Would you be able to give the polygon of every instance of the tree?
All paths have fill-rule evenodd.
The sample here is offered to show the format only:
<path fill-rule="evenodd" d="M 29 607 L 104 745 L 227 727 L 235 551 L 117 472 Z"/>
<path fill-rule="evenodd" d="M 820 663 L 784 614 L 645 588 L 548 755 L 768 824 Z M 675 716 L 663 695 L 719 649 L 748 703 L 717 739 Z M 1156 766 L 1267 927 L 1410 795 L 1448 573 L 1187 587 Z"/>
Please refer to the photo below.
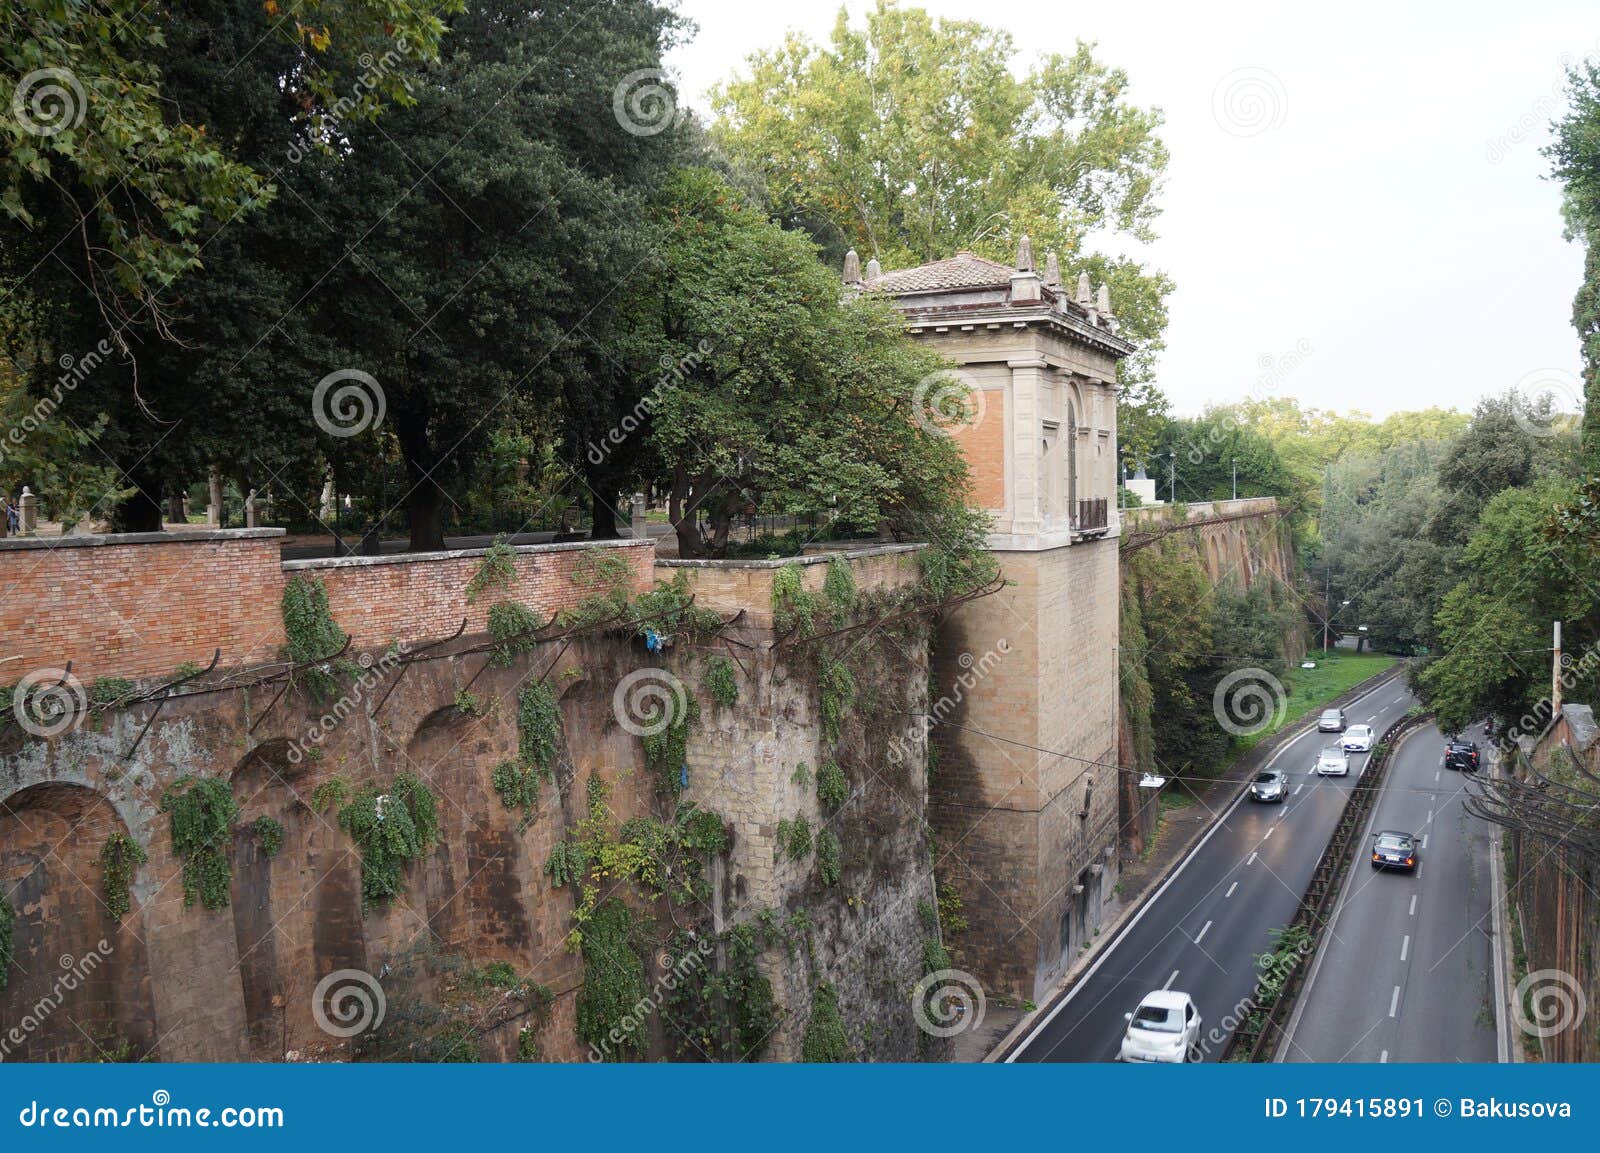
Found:
<path fill-rule="evenodd" d="M 965 509 L 968 481 L 965 462 L 953 439 L 915 420 L 915 389 L 942 362 L 904 337 L 901 321 L 886 304 L 870 298 L 842 301 L 838 277 L 822 265 L 811 242 L 771 221 L 715 173 L 696 168 L 675 174 L 657 200 L 656 217 L 664 237 L 651 311 L 642 313 L 653 337 L 644 344 L 675 370 L 650 396 L 647 433 L 668 482 L 669 512 L 683 557 L 723 554 L 734 516 L 742 510 L 824 518 L 832 532 L 879 529 L 963 553 L 981 540 L 981 519 Z M 709 537 L 697 525 L 697 511 L 710 520 Z"/>
<path fill-rule="evenodd" d="M 0 9 L 0 47 L 7 73 L 18 78 L 11 104 L 18 114 L 0 119 L 0 201 L 7 213 L 7 278 L 28 281 L 39 266 L 60 256 L 123 353 L 132 353 L 124 329 L 145 325 L 166 336 L 172 313 L 163 292 L 176 278 L 199 265 L 206 220 L 229 221 L 270 201 L 273 190 L 261 172 L 239 159 L 228 136 L 208 133 L 205 121 L 187 119 L 162 79 L 168 22 L 240 7 L 225 0 L 157 5 L 130 0 L 19 0 Z M 326 133 L 333 108 L 348 120 L 370 117 L 387 101 L 404 102 L 409 94 L 393 75 L 358 84 L 362 58 L 401 45 L 425 57 L 435 51 L 444 26 L 439 16 L 385 0 L 282 0 L 250 5 L 258 41 L 274 36 L 294 47 L 293 66 L 278 73 L 284 95 L 297 101 L 316 131 Z M 46 279 L 52 291 L 72 285 L 53 274 Z M 445 13 L 459 6 L 459 0 L 446 0 Z"/>
<path fill-rule="evenodd" d="M 1586 412 L 1590 415 L 1582 433 L 1587 472 L 1600 472 L 1600 398 L 1600 62 L 1590 60 L 1572 66 L 1568 72 L 1570 106 L 1564 118 L 1555 124 L 1556 137 L 1546 153 L 1554 163 L 1554 174 L 1564 187 L 1564 214 L 1569 235 L 1585 245 L 1585 277 L 1574 299 L 1573 323 L 1581 341 L 1585 375 Z"/>
<path fill-rule="evenodd" d="M 925 11 L 880 0 L 856 29 L 842 10 L 826 47 L 792 34 L 779 49 L 751 56 L 747 71 L 713 92 L 718 137 L 736 160 L 765 176 L 779 218 L 814 235 L 835 268 L 849 246 L 880 259 L 887 269 L 948 257 L 961 248 L 1008 262 L 1025 232 L 1039 252 L 1058 251 L 1063 268 L 1085 268 L 1111 288 L 1114 312 L 1139 351 L 1122 365 L 1124 423 L 1141 449 L 1149 415 L 1165 412 L 1165 400 L 1151 382 L 1166 323 L 1165 299 L 1173 286 L 1165 275 L 1133 261 L 1090 253 L 1089 237 L 1102 231 L 1150 241 L 1168 152 L 1158 136 L 1162 115 L 1128 101 L 1129 76 L 1096 60 L 1093 45 L 1079 42 L 1071 55 L 1047 54 L 1019 80 L 1009 68 L 1016 49 L 1010 33 L 972 22 L 932 19 Z"/>

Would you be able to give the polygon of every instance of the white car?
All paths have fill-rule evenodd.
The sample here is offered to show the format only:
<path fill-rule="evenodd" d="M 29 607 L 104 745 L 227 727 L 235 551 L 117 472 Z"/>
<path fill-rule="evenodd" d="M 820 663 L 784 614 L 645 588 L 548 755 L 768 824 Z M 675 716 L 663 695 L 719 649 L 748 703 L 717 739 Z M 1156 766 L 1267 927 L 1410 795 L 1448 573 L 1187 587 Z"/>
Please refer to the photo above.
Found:
<path fill-rule="evenodd" d="M 1184 1063 L 1197 1054 L 1201 1022 L 1197 1008 L 1189 995 L 1180 991 L 1158 990 L 1146 995 L 1134 1012 L 1125 1014 L 1128 1024 L 1119 1052 L 1119 1060 L 1138 1062 Z"/>
<path fill-rule="evenodd" d="M 1374 741 L 1374 731 L 1371 726 L 1363 724 L 1350 727 L 1344 735 L 1342 743 L 1343 750 L 1348 753 L 1355 752 L 1370 752 Z"/>
<path fill-rule="evenodd" d="M 1347 776 L 1350 770 L 1348 757 L 1343 748 L 1336 746 L 1323 749 L 1315 768 L 1315 773 L 1320 776 Z"/>

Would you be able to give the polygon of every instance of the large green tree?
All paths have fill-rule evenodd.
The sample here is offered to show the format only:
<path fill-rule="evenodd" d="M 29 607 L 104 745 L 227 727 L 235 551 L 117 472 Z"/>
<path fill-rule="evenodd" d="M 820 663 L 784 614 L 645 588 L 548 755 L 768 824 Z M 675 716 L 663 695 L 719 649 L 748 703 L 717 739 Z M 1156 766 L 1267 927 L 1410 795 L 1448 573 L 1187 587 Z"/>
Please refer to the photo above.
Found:
<path fill-rule="evenodd" d="M 1129 76 L 1099 61 L 1092 45 L 1079 42 L 1070 54 L 1045 54 L 1020 78 L 1011 71 L 1016 49 L 1010 33 L 973 22 L 933 19 L 924 11 L 881 0 L 855 28 L 843 9 L 826 46 L 792 34 L 779 48 L 751 56 L 747 71 L 713 92 L 718 138 L 736 160 L 765 176 L 776 212 L 787 222 L 810 231 L 834 266 L 850 246 L 892 268 L 950 256 L 962 248 L 1008 262 L 1025 232 L 1038 252 L 1059 251 L 1063 269 L 1087 268 L 1096 280 L 1109 282 L 1115 313 L 1140 350 L 1122 367 L 1125 438 L 1147 449 L 1150 431 L 1147 413 L 1165 411 L 1165 401 L 1151 381 L 1166 322 L 1167 276 L 1135 261 L 1092 251 L 1090 236 L 1104 232 L 1151 240 L 1167 153 L 1159 135 L 1161 113 L 1128 100 Z"/>
<path fill-rule="evenodd" d="M 822 519 L 830 531 L 886 529 L 961 554 L 981 540 L 982 520 L 965 508 L 968 483 L 965 461 L 951 438 L 916 418 L 915 389 L 942 362 L 905 338 L 900 321 L 881 301 L 842 298 L 838 278 L 817 260 L 816 249 L 804 236 L 780 227 L 714 172 L 690 168 L 674 175 L 657 199 L 655 216 L 662 234 L 660 265 L 635 315 L 651 336 L 642 346 L 656 355 L 645 362 L 658 378 L 640 411 L 670 497 L 670 512 L 683 556 L 717 555 L 725 549 L 733 517 L 743 509 Z M 696 513 L 704 513 L 710 530 L 702 533 Z"/>
<path fill-rule="evenodd" d="M 1573 66 L 1569 72 L 1570 107 L 1565 117 L 1556 124 L 1556 137 L 1548 152 L 1565 193 L 1564 212 L 1569 234 L 1585 246 L 1584 279 L 1574 299 L 1573 322 L 1581 341 L 1585 373 L 1585 401 L 1590 418 L 1584 426 L 1585 471 L 1600 474 L 1600 62 L 1590 60 Z"/>

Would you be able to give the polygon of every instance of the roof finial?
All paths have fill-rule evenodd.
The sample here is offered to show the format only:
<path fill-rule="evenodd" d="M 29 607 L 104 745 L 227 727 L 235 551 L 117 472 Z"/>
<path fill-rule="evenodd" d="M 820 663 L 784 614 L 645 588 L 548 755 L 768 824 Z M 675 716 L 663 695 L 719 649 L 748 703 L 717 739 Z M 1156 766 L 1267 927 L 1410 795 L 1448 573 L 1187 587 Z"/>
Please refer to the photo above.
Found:
<path fill-rule="evenodd" d="M 874 279 L 882 275 L 882 268 L 878 259 L 874 257 L 867 262 L 865 273 L 867 279 Z"/>
<path fill-rule="evenodd" d="M 851 248 L 845 255 L 843 271 L 843 283 L 848 286 L 860 285 L 862 278 L 859 257 L 855 249 Z"/>
<path fill-rule="evenodd" d="M 1034 271 L 1034 259 L 1030 237 L 1024 232 L 1020 241 L 1016 259 L 1016 267 L 1019 271 L 1028 272 Z"/>
<path fill-rule="evenodd" d="M 1099 286 L 1097 296 L 1097 309 L 1103 318 L 1111 316 L 1110 293 L 1108 284 L 1102 282 Z"/>
<path fill-rule="evenodd" d="M 1076 296 L 1076 303 L 1086 308 L 1092 304 L 1092 295 L 1089 276 L 1087 272 L 1080 272 L 1077 285 Z"/>
<path fill-rule="evenodd" d="M 1061 282 L 1058 257 L 1055 251 L 1051 251 L 1047 254 L 1044 283 L 1053 287 L 1059 287 Z"/>

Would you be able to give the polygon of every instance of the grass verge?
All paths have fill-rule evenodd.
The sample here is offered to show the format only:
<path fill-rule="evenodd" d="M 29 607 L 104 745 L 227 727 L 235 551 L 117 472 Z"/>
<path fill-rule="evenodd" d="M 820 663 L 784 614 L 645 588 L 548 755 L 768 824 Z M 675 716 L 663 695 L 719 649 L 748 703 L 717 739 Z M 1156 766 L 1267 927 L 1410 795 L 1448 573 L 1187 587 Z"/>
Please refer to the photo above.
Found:
<path fill-rule="evenodd" d="M 1314 651 L 1306 658 L 1317 665 L 1310 670 L 1295 666 L 1283 679 L 1287 705 L 1273 724 L 1246 738 L 1236 738 L 1229 760 L 1230 764 L 1262 740 L 1285 727 L 1297 723 L 1363 681 L 1393 666 L 1398 658 L 1382 654 L 1354 653 L 1333 650 L 1326 654 Z"/>

